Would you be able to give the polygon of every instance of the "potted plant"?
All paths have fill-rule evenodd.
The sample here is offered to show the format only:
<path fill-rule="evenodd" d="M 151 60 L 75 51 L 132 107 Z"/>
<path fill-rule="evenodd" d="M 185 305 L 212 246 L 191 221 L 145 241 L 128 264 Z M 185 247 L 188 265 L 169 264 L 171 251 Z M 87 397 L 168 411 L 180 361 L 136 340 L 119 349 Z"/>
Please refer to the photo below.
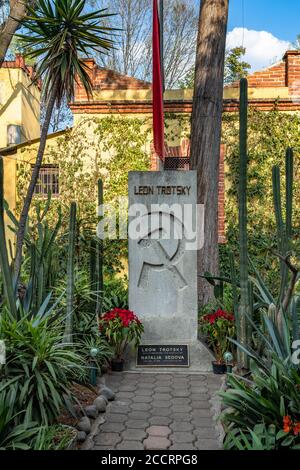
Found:
<path fill-rule="evenodd" d="M 200 327 L 203 333 L 206 335 L 209 346 L 213 349 L 216 359 L 212 362 L 213 372 L 216 374 L 224 374 L 226 371 L 226 364 L 224 358 L 224 353 L 232 348 L 228 337 L 233 337 L 235 332 L 234 317 L 232 314 L 228 313 L 221 309 L 218 309 L 213 313 L 205 315 L 200 319 Z"/>
<path fill-rule="evenodd" d="M 139 345 L 144 328 L 141 322 L 136 315 L 132 311 L 124 309 L 114 308 L 114 309 L 104 314 L 100 319 L 99 324 L 100 332 L 105 335 L 109 343 L 114 348 L 114 357 L 111 361 L 111 368 L 115 371 L 122 371 L 124 364 L 124 353 L 129 343 L 134 342 L 135 348 Z"/>

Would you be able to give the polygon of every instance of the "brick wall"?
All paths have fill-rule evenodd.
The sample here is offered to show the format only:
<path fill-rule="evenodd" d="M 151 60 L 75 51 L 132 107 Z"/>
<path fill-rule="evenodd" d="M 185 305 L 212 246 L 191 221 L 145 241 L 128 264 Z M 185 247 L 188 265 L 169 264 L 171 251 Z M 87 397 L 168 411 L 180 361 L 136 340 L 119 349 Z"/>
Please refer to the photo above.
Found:
<path fill-rule="evenodd" d="M 268 68 L 261 71 L 256 72 L 253 74 L 248 76 L 248 86 L 251 87 L 284 87 L 286 82 L 286 65 L 285 61 L 282 61 Z"/>
<path fill-rule="evenodd" d="M 286 85 L 289 89 L 289 94 L 293 96 L 300 96 L 300 51 L 287 51 L 284 58 L 286 65 Z"/>
<path fill-rule="evenodd" d="M 286 52 L 281 61 L 271 66 L 260 71 L 255 72 L 247 77 L 248 81 L 248 86 L 253 88 L 284 87 L 288 87 L 290 96 L 300 96 L 300 51 L 296 50 L 291 50 Z M 236 82 L 233 84 L 228 85 L 238 87 L 240 83 Z"/>
<path fill-rule="evenodd" d="M 85 59 L 84 61 L 86 65 L 92 82 L 92 86 L 93 90 L 97 91 L 102 90 L 130 90 L 147 89 L 151 89 L 151 84 L 147 82 L 125 75 L 124 75 L 112 70 L 99 67 L 96 63 L 94 59 Z M 88 97 L 82 85 L 77 83 L 75 87 L 75 102 L 87 101 Z"/>

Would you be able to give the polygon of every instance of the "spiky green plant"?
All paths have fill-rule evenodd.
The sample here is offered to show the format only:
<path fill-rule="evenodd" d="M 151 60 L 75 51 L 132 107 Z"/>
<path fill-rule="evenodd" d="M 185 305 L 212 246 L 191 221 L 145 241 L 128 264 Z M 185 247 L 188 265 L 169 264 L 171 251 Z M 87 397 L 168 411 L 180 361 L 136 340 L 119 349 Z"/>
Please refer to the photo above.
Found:
<path fill-rule="evenodd" d="M 19 277 L 22 259 L 22 251 L 26 224 L 35 186 L 37 182 L 43 158 L 50 121 L 53 109 L 55 105 L 59 106 L 65 96 L 69 102 L 74 96 L 75 85 L 79 80 L 90 97 L 92 92 L 91 77 L 87 66 L 81 56 L 88 56 L 90 51 L 94 51 L 102 53 L 108 51 L 113 45 L 109 35 L 112 30 L 103 24 L 105 20 L 109 15 L 106 10 L 97 10 L 87 13 L 83 11 L 86 5 L 86 0 L 36 0 L 33 6 L 28 5 L 28 13 L 22 23 L 25 33 L 18 35 L 25 46 L 25 55 L 29 55 L 33 59 L 37 59 L 36 79 L 43 79 L 43 92 L 46 104 L 46 111 L 41 133 L 39 148 L 21 213 L 17 236 L 15 264 L 16 277 Z"/>
<path fill-rule="evenodd" d="M 2 280 L 4 287 L 4 291 L 6 299 L 7 304 L 13 316 L 17 319 L 16 298 L 14 290 L 13 279 L 9 264 L 9 260 L 8 255 L 6 241 L 5 229 L 4 216 L 4 177 L 3 160 L 0 156 L 0 265 L 2 276 Z"/>
<path fill-rule="evenodd" d="M 6 349 L 6 364 L 1 366 L 1 374 L 0 391 L 6 387 L 11 387 L 11 383 L 15 384 L 16 389 L 15 412 L 24 411 L 22 421 L 25 425 L 33 420 L 40 424 L 48 424 L 54 421 L 60 413 L 63 406 L 68 406 L 71 399 L 70 384 L 84 373 L 84 365 L 81 355 L 74 351 L 74 346 L 63 342 L 63 334 L 59 321 L 52 323 L 51 307 L 42 306 L 37 318 L 31 318 L 27 315 L 16 321 L 7 310 L 3 312 L 0 322 L 0 337 L 5 341 Z"/>
<path fill-rule="evenodd" d="M 96 285 L 97 297 L 96 314 L 99 315 L 102 313 L 102 307 L 103 285 L 103 242 L 100 238 L 98 241 L 97 239 L 96 256 Z M 103 203 L 103 183 L 100 178 L 98 181 L 98 206 L 97 211 L 101 210 Z"/>
<path fill-rule="evenodd" d="M 27 268 L 29 278 L 26 284 L 25 294 L 22 300 L 24 311 L 35 314 L 38 310 L 43 301 L 51 291 L 53 287 L 58 274 L 55 264 L 57 261 L 57 237 L 62 224 L 62 217 L 60 205 L 58 208 L 58 219 L 52 228 L 47 221 L 47 216 L 49 212 L 51 203 L 51 193 L 49 193 L 43 209 L 41 208 L 41 204 L 37 204 L 35 208 L 36 210 L 35 217 L 29 217 L 26 228 L 24 241 L 25 241 L 26 248 L 24 260 L 24 264 Z M 16 234 L 18 230 L 19 223 L 6 202 L 5 204 L 5 210 L 10 223 L 9 228 Z"/>
<path fill-rule="evenodd" d="M 75 265 L 75 252 L 76 230 L 76 211 L 77 207 L 75 202 L 72 201 L 70 211 L 69 231 L 68 248 L 67 275 L 67 311 L 65 333 L 65 339 L 69 344 L 72 340 L 72 329 L 74 310 L 74 299 Z"/>
<path fill-rule="evenodd" d="M 249 302 L 250 298 L 249 290 L 248 265 L 247 207 L 247 165 L 248 161 L 247 150 L 247 118 L 248 96 L 248 86 L 247 79 L 240 79 L 240 111 L 239 109 L 240 122 L 239 143 L 240 141 L 239 164 L 239 188 L 238 192 L 239 214 L 239 253 L 240 275 L 240 298 L 239 307 L 236 311 L 237 337 L 239 342 L 243 345 L 247 345 L 250 339 L 251 334 L 247 322 L 247 316 L 251 315 Z M 247 356 L 239 350 L 238 355 L 238 361 L 239 367 L 248 367 Z"/>

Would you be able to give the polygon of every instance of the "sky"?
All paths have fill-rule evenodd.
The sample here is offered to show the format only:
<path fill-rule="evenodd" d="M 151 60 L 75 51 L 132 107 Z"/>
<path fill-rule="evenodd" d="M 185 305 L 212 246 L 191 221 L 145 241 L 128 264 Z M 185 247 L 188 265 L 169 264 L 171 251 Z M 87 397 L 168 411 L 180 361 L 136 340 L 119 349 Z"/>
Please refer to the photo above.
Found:
<path fill-rule="evenodd" d="M 230 48 L 243 45 L 246 49 L 246 53 L 244 58 L 251 66 L 251 72 L 268 66 L 276 61 L 281 59 L 285 51 L 290 48 L 296 37 L 300 32 L 300 0 L 229 0 L 229 10 L 227 42 L 227 47 Z"/>

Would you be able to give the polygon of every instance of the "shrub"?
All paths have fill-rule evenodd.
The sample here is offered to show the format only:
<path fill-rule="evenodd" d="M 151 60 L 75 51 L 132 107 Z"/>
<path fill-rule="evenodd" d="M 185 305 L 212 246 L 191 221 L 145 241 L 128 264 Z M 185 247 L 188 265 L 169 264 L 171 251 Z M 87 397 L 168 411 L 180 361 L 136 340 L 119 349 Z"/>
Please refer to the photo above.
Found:
<path fill-rule="evenodd" d="M 3 384 L 1 381 L 0 388 L 0 450 L 29 450 L 32 439 L 37 437 L 39 430 L 37 423 L 28 421 L 26 424 L 18 424 L 24 415 L 22 411 L 18 413 L 15 411 L 16 407 L 17 393 L 17 385 L 10 382 Z"/>
<path fill-rule="evenodd" d="M 9 380 L 14 379 L 17 387 L 15 405 L 17 411 L 24 411 L 24 421 L 26 425 L 33 420 L 40 424 L 47 424 L 52 423 L 64 405 L 69 405 L 71 397 L 69 387 L 71 382 L 83 373 L 84 366 L 81 357 L 67 344 L 63 344 L 63 335 L 58 323 L 50 325 L 47 319 L 39 321 L 31 319 L 26 316 L 16 321 L 7 311 L 3 311 L 0 322 L 0 338 L 5 341 L 7 362 L 1 369 L 1 383 L 3 387 Z"/>
<path fill-rule="evenodd" d="M 131 311 L 116 308 L 104 314 L 100 320 L 100 332 L 105 335 L 109 343 L 114 349 L 116 359 L 122 359 L 125 351 L 129 343 L 134 342 L 135 348 L 139 343 L 144 329 L 142 324 L 135 314 Z"/>
<path fill-rule="evenodd" d="M 111 310 L 114 308 L 128 309 L 128 290 L 127 285 L 125 280 L 120 278 L 112 277 L 105 279 L 104 283 L 103 302 L 102 307 L 104 312 Z"/>
<path fill-rule="evenodd" d="M 76 437 L 77 433 L 76 429 L 69 426 L 59 424 L 46 427 L 42 427 L 35 441 L 33 446 L 33 450 L 67 450 L 70 446 Z"/>
<path fill-rule="evenodd" d="M 251 378 L 236 377 L 232 374 L 228 379 L 230 387 L 226 392 L 222 392 L 223 403 L 227 409 L 220 416 L 226 432 L 224 445 L 226 449 L 234 449 L 247 448 L 247 442 L 256 439 L 251 431 L 263 430 L 264 438 L 261 443 L 266 442 L 265 437 L 271 433 L 274 437 L 271 449 L 287 448 L 300 448 L 300 374 L 296 367 L 288 365 L 287 360 L 282 360 L 275 353 L 272 357 L 272 365 L 268 370 L 257 365 L 253 360 L 251 364 Z M 270 449 L 270 439 L 263 450 Z"/>
<path fill-rule="evenodd" d="M 234 336 L 235 329 L 234 322 L 234 316 L 226 312 L 221 309 L 219 309 L 214 312 L 209 314 L 204 315 L 200 320 L 200 327 L 203 333 L 207 336 L 207 340 L 209 344 L 212 348 L 214 352 L 216 359 L 217 363 L 223 363 L 224 361 L 223 357 L 224 353 L 232 348 L 229 338 Z"/>

